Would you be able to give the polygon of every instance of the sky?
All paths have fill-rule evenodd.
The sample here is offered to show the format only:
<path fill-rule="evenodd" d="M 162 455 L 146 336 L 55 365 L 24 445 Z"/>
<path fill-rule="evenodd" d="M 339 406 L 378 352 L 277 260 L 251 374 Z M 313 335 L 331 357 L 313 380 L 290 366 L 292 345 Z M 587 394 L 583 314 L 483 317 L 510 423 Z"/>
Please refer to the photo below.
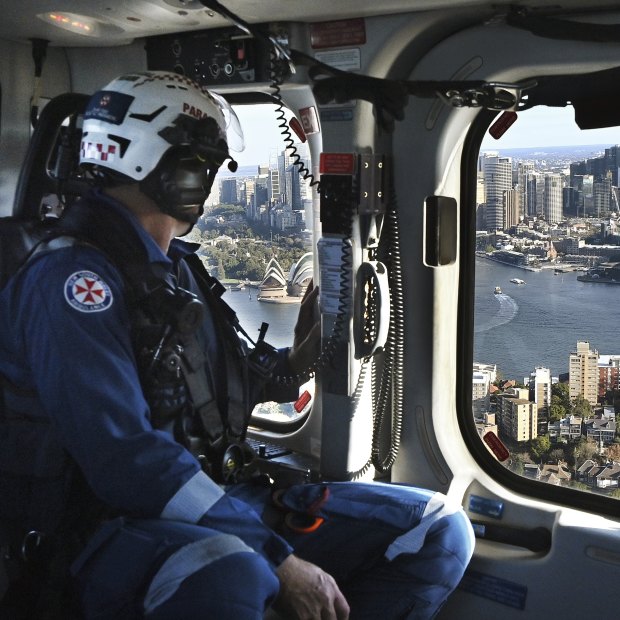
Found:
<path fill-rule="evenodd" d="M 270 105 L 241 105 L 234 108 L 240 122 L 244 134 L 245 148 L 242 152 L 233 153 L 234 158 L 240 166 L 264 164 L 268 164 L 270 155 L 276 156 L 280 154 L 284 148 L 274 106 Z M 293 139 L 297 142 L 297 137 L 293 135 Z"/>
<path fill-rule="evenodd" d="M 482 144 L 482 150 L 536 147 L 591 145 L 611 145 L 620 144 L 620 127 L 586 130 L 580 130 L 574 122 L 574 111 L 572 107 L 556 108 L 538 106 L 520 113 L 519 117 L 500 140 L 496 140 L 487 134 Z M 269 105 L 247 106 L 234 106 L 244 133 L 245 149 L 232 155 L 240 166 L 264 164 L 268 164 L 270 156 L 279 155 L 284 147 L 273 106 Z"/>
<path fill-rule="evenodd" d="M 508 130 L 500 140 L 496 140 L 487 134 L 482 144 L 483 150 L 537 147 L 589 145 L 607 144 L 611 145 L 620 144 L 620 127 L 585 130 L 580 130 L 574 120 L 574 111 L 571 105 L 563 108 L 541 106 L 537 106 L 529 110 L 519 113 L 518 119 Z"/>

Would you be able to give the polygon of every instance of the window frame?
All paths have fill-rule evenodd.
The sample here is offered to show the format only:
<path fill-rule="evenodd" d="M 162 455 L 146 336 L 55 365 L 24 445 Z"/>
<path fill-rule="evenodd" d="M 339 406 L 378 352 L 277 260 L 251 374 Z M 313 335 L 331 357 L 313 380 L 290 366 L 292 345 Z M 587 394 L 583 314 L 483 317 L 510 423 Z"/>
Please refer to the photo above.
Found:
<path fill-rule="evenodd" d="M 486 447 L 477 432 L 473 415 L 472 389 L 474 354 L 475 285 L 476 178 L 477 162 L 482 141 L 489 127 L 498 115 L 497 111 L 481 110 L 472 123 L 463 145 L 461 160 L 461 189 L 460 193 L 461 211 L 460 223 L 459 274 L 457 335 L 457 375 L 456 396 L 457 418 L 465 444 L 478 465 L 494 480 L 512 491 L 544 502 L 617 518 L 619 513 L 620 501 L 596 494 L 534 481 L 511 471 L 496 460 Z"/>

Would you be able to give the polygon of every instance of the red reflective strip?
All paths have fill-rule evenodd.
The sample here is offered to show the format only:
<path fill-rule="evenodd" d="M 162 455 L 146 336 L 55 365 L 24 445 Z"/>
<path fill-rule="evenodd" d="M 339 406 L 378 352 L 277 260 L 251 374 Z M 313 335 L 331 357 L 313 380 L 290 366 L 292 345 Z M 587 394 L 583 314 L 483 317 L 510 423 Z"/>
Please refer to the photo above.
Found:
<path fill-rule="evenodd" d="M 294 408 L 297 413 L 301 413 L 301 412 L 311 400 L 311 395 L 306 389 L 294 404 Z"/>
<path fill-rule="evenodd" d="M 506 460 L 511 456 L 507 448 L 494 432 L 490 431 L 483 436 L 483 440 L 489 447 L 493 453 L 501 463 Z"/>
<path fill-rule="evenodd" d="M 292 117 L 289 123 L 290 127 L 295 133 L 301 142 L 304 143 L 307 141 L 307 138 L 303 127 L 299 120 L 295 117 Z"/>
<path fill-rule="evenodd" d="M 516 112 L 512 111 L 504 111 L 497 120 L 493 123 L 489 129 L 489 134 L 496 140 L 502 137 L 512 124 L 516 121 L 518 116 Z"/>

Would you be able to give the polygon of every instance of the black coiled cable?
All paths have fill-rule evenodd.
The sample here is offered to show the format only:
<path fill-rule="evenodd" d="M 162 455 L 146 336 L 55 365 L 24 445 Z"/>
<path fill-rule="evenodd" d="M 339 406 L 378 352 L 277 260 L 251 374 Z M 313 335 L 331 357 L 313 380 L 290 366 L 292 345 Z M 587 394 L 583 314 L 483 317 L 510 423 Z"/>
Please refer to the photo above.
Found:
<path fill-rule="evenodd" d="M 286 149 L 293 160 L 293 165 L 297 167 L 299 173 L 304 180 L 309 182 L 311 187 L 316 186 L 317 193 L 320 193 L 320 182 L 316 180 L 301 158 L 294 143 L 287 121 L 281 94 L 281 86 L 287 73 L 288 68 L 279 57 L 276 49 L 272 46 L 270 50 L 270 87 L 273 92 L 273 98 L 277 101 L 276 106 L 276 116 L 278 124 Z"/>
<path fill-rule="evenodd" d="M 337 314 L 329 337 L 322 346 L 321 352 L 315 361 L 305 370 L 295 375 L 273 377 L 274 381 L 283 385 L 299 385 L 314 377 L 317 371 L 327 366 L 333 358 L 342 335 L 347 325 L 350 302 L 350 293 L 352 289 L 352 270 L 353 264 L 352 245 L 346 241 L 352 236 L 353 205 L 349 210 L 340 212 L 342 229 L 345 233 L 345 237 L 342 241 L 342 264 L 340 272 L 340 293 Z M 288 151 L 303 180 L 309 181 L 311 187 L 316 187 L 316 191 L 320 194 L 320 182 L 314 177 L 301 158 L 294 143 L 286 118 L 280 87 L 288 71 L 287 65 L 283 63 L 278 54 L 276 49 L 272 47 L 270 54 L 270 86 L 273 92 L 273 98 L 276 102 L 276 116 L 283 140 Z M 351 204 L 351 200 L 344 200 L 344 204 Z"/>
<path fill-rule="evenodd" d="M 392 183 L 390 183 L 390 195 L 386 215 L 386 235 L 382 239 L 381 247 L 386 251 L 388 267 L 388 279 L 390 287 L 390 302 L 391 308 L 389 330 L 384 352 L 383 367 L 379 376 L 376 365 L 374 368 L 372 393 L 375 404 L 373 411 L 373 437 L 371 453 L 371 461 L 377 471 L 384 474 L 391 468 L 396 459 L 400 446 L 402 427 L 403 386 L 404 382 L 403 362 L 404 352 L 404 309 L 399 227 L 398 223 L 396 193 Z M 391 411 L 391 439 L 387 455 L 381 456 L 381 443 L 388 404 Z"/>

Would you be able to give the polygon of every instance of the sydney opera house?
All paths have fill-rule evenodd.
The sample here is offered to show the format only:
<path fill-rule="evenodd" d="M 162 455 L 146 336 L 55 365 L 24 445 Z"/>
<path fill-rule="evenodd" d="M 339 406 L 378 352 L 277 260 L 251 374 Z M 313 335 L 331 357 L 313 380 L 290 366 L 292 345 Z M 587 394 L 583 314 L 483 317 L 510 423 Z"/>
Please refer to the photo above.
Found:
<path fill-rule="evenodd" d="M 259 286 L 258 301 L 277 300 L 282 300 L 301 297 L 313 275 L 313 260 L 312 253 L 306 253 L 293 265 L 287 277 L 275 257 L 270 260 L 267 266 L 264 277 Z"/>

